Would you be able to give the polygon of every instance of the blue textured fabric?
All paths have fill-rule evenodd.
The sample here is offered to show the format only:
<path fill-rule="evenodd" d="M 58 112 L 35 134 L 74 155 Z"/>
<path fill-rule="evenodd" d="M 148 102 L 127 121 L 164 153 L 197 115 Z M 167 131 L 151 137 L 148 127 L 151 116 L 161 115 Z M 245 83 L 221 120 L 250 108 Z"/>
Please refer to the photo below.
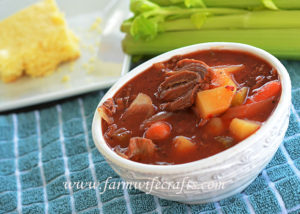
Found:
<path fill-rule="evenodd" d="M 43 213 L 48 212 L 49 214 L 78 212 L 87 214 L 106 213 L 112 214 L 125 213 L 146 213 L 151 214 L 160 213 L 169 214 L 178 213 L 233 214 L 264 213 L 268 214 L 283 213 L 300 214 L 300 117 L 300 62 L 292 61 L 283 61 L 290 74 L 293 88 L 292 97 L 292 107 L 289 127 L 284 140 L 282 144 L 272 160 L 262 172 L 243 192 L 229 198 L 217 202 L 198 205 L 187 205 L 154 197 L 134 189 L 122 190 L 107 189 L 104 193 L 100 194 L 105 187 L 105 180 L 110 177 L 110 184 L 123 181 L 110 167 L 96 148 L 92 140 L 91 127 L 94 111 L 99 101 L 107 90 L 96 92 L 62 101 L 51 105 L 29 110 L 25 112 L 0 115 L 0 213 Z M 98 185 L 90 182 L 101 182 L 98 191 L 79 186 L 69 189 L 64 185 L 70 181 L 76 184 L 80 181 L 86 182 L 86 185 Z"/>

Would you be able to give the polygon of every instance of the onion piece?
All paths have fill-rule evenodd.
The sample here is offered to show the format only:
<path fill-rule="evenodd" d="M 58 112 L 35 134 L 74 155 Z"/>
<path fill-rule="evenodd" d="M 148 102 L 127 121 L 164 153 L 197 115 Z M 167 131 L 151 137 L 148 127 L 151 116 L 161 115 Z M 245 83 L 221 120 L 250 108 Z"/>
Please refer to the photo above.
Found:
<path fill-rule="evenodd" d="M 148 127 L 152 124 L 158 121 L 162 121 L 168 118 L 172 115 L 174 114 L 171 112 L 161 111 L 163 112 L 159 112 L 146 120 L 140 125 L 140 129 L 143 130 L 143 129 Z"/>
<path fill-rule="evenodd" d="M 101 107 L 97 108 L 97 110 L 101 118 L 105 120 L 109 125 L 113 123 L 114 121 L 113 117 L 109 116 L 106 112 L 105 108 L 103 106 L 99 106 Z"/>
<path fill-rule="evenodd" d="M 243 64 L 240 64 L 236 65 L 228 65 L 214 66 L 210 67 L 214 72 L 222 70 L 223 71 L 229 74 L 237 72 L 245 68 L 245 65 Z"/>

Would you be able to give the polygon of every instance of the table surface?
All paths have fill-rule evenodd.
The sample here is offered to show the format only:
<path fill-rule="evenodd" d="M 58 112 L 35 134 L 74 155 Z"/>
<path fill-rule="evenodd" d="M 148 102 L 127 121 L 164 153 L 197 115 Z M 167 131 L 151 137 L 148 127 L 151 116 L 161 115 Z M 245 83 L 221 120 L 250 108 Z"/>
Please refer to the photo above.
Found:
<path fill-rule="evenodd" d="M 64 182 L 86 181 L 91 182 L 97 181 L 104 182 L 108 177 L 112 177 L 110 183 L 121 181 L 120 177 L 113 171 L 95 147 L 91 134 L 91 123 L 96 106 L 107 89 L 67 99 L 15 111 L 0 114 L 0 213 L 79 213 L 229 213 L 300 213 L 300 117 L 300 62 L 294 61 L 282 61 L 287 68 L 291 77 L 293 88 L 292 92 L 293 102 L 289 127 L 284 140 L 273 159 L 252 184 L 241 193 L 229 198 L 213 203 L 198 205 L 188 205 L 160 199 L 133 189 L 106 190 L 102 195 L 100 190 L 74 188 L 70 190 L 64 188 Z"/>

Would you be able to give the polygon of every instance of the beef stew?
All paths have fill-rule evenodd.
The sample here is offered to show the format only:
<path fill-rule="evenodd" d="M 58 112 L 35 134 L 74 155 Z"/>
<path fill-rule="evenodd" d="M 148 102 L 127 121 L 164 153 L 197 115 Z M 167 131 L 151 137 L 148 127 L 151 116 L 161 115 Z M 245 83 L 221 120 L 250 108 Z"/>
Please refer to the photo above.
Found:
<path fill-rule="evenodd" d="M 265 61 L 247 52 L 214 49 L 216 50 L 205 50 L 173 57 L 166 61 L 155 64 L 126 83 L 113 97 L 107 100 L 97 109 L 102 119 L 102 131 L 107 144 L 118 154 L 124 158 L 143 163 L 163 165 L 187 163 L 214 155 L 231 147 L 255 133 L 268 118 L 276 107 L 280 98 L 281 90 L 280 79 L 275 69 Z"/>

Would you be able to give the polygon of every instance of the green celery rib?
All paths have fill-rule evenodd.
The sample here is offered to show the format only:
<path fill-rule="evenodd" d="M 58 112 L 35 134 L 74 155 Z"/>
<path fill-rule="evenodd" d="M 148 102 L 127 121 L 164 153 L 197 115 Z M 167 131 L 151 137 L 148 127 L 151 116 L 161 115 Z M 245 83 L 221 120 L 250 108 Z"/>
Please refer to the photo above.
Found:
<path fill-rule="evenodd" d="M 234 8 L 253 9 L 258 8 L 263 6 L 262 1 L 260 0 L 203 0 L 203 1 L 207 7 L 225 7 Z M 292 9 L 290 10 L 296 9 L 300 9 L 300 1 L 298 0 L 273 0 L 274 4 L 280 9 Z M 152 2 L 154 2 L 158 4 L 163 6 L 167 6 L 173 4 L 172 0 L 152 0 Z M 181 0 L 182 3 L 185 0 Z M 175 2 L 178 3 L 178 1 Z"/>
<path fill-rule="evenodd" d="M 247 11 L 242 9 L 222 8 L 183 8 L 175 6 L 171 6 L 173 7 L 162 7 L 159 9 L 144 12 L 143 14 L 146 18 L 162 16 L 170 17 L 171 16 L 184 17 L 184 16 L 188 17 L 193 14 L 198 13 L 209 13 L 215 15 L 237 14 L 243 14 L 247 12 Z"/>
<path fill-rule="evenodd" d="M 279 29 L 284 28 L 300 28 L 300 10 L 296 10 L 294 11 L 261 11 L 249 12 L 245 14 L 239 14 L 219 16 L 209 16 L 201 27 L 200 30 L 213 29 L 236 29 L 240 28 L 245 29 L 258 29 L 275 28 Z M 197 30 L 197 28 L 188 17 L 183 19 L 179 19 L 167 21 L 162 22 L 157 25 L 160 30 L 160 32 L 173 31 Z M 131 21 L 127 21 L 122 24 L 121 29 L 123 32 L 130 33 Z"/>
<path fill-rule="evenodd" d="M 292 10 L 296 9 L 300 9 L 300 1 L 298 0 L 273 0 L 274 3 L 278 8 L 283 9 L 288 9 Z"/>
<path fill-rule="evenodd" d="M 189 31 L 167 32 L 158 35 L 154 40 L 146 42 L 140 40 L 136 40 L 127 34 L 122 43 L 123 49 L 127 54 L 136 55 L 153 55 L 158 54 L 181 47 L 194 44 L 208 42 L 235 42 L 249 44 L 266 50 L 278 57 L 286 59 L 300 59 L 300 29 L 246 29 L 241 30 L 221 30 Z"/>

